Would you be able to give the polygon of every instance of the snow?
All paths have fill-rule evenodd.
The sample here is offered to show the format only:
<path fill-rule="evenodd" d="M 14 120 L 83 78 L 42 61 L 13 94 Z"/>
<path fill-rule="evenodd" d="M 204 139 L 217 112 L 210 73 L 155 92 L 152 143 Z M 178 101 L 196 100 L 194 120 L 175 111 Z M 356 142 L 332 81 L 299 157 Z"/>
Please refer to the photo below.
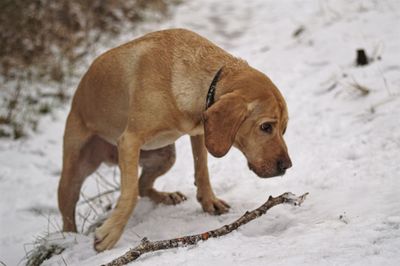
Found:
<path fill-rule="evenodd" d="M 137 31 L 123 35 L 114 43 L 120 43 L 150 31 L 174 27 L 183 27 L 196 31 L 265 73 L 274 81 L 285 97 L 289 108 L 290 120 L 285 138 L 294 165 L 283 178 L 260 179 L 248 170 L 245 158 L 238 150 L 231 150 L 226 157 L 218 159 L 209 156 L 211 179 L 216 194 L 231 205 L 230 213 L 215 217 L 204 213 L 195 198 L 191 152 L 188 138 L 184 137 L 177 142 L 177 162 L 171 171 L 157 181 L 157 188 L 168 191 L 179 190 L 189 197 L 188 201 L 176 206 L 155 205 L 146 198 L 140 199 L 122 237 L 114 249 L 97 254 L 92 247 L 93 235 L 65 235 L 65 242 L 68 247 L 63 253 L 48 260 L 44 265 L 98 265 L 109 261 L 137 245 L 143 237 L 158 240 L 206 231 L 231 222 L 248 210 L 258 207 L 271 195 L 276 196 L 287 191 L 300 195 L 306 192 L 310 193 L 301 207 L 282 205 L 273 208 L 265 215 L 227 236 L 202 242 L 194 248 L 183 248 L 144 255 L 135 264 L 140 265 L 315 265 L 400 265 L 400 126 L 398 113 L 400 104 L 400 3 L 395 0 L 376 1 L 312 0 L 195 1 L 191 0 L 178 5 L 172 16 L 165 21 L 142 25 Z M 22 260 L 36 238 L 60 230 L 60 216 L 57 211 L 56 194 L 61 165 L 62 134 L 68 107 L 42 119 L 38 134 L 21 141 L 0 140 L 0 260 L 8 265 L 15 265 Z M 355 51 L 363 47 L 374 62 L 364 67 L 355 67 Z M 85 183 L 84 191 L 89 196 L 97 193 L 96 174 Z M 99 172 L 113 182 L 114 168 L 102 166 Z M 371 91 L 364 96 L 353 84 L 359 84 Z M 89 210 L 88 206 L 80 205 L 80 210 L 83 214 Z M 301 27 L 305 30 L 296 37 L 292 34 Z M 98 50 L 103 52 L 107 48 L 99 44 Z M 80 227 L 84 219 L 79 219 Z"/>

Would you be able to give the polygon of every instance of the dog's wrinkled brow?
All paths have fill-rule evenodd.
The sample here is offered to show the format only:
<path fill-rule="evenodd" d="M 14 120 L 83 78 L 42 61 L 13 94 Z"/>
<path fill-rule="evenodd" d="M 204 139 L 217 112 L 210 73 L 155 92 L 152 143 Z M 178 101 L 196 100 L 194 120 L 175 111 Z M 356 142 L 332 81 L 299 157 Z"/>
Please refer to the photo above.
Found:
<path fill-rule="evenodd" d="M 264 118 L 260 120 L 260 123 L 267 123 L 265 122 L 272 123 L 277 123 L 278 121 L 278 119 L 273 117 L 271 118 Z"/>

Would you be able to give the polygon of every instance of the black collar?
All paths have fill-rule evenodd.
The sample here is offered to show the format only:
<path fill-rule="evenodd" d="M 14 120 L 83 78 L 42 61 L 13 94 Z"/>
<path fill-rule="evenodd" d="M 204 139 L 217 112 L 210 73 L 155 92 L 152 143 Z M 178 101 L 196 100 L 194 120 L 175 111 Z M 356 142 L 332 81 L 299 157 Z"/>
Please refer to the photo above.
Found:
<path fill-rule="evenodd" d="M 216 88 L 217 82 L 218 82 L 222 71 L 222 67 L 221 67 L 216 74 L 213 79 L 211 83 L 207 94 L 206 103 L 206 110 L 214 103 L 214 99 Z"/>

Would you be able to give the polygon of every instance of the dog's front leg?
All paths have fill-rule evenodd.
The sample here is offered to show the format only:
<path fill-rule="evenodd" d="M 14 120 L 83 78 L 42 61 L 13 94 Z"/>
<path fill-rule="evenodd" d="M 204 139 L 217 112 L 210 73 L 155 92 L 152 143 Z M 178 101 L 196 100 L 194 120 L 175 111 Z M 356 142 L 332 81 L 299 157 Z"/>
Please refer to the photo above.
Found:
<path fill-rule="evenodd" d="M 203 210 L 209 213 L 214 214 L 220 214 L 228 212 L 230 207 L 227 203 L 222 200 L 218 199 L 215 195 L 213 191 L 210 183 L 207 162 L 207 150 L 205 146 L 204 139 L 204 135 L 199 135 L 197 136 L 191 136 L 191 141 L 193 157 L 194 161 L 195 173 L 195 183 L 197 187 L 197 200 L 201 203 Z"/>
<path fill-rule="evenodd" d="M 112 248 L 119 239 L 128 220 L 136 204 L 139 192 L 138 187 L 138 165 L 140 153 L 141 142 L 135 134 L 126 130 L 118 141 L 118 147 L 119 165 L 121 173 L 121 193 L 116 206 L 111 215 L 102 226 L 97 229 L 95 233 L 95 242 L 94 246 L 97 251 L 101 251 Z"/>

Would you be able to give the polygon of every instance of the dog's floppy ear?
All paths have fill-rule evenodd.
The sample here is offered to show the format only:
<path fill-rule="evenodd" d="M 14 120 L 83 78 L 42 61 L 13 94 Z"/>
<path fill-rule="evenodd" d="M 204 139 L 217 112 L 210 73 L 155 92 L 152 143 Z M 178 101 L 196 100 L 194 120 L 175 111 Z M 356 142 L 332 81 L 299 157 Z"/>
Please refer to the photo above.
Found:
<path fill-rule="evenodd" d="M 209 108 L 204 113 L 205 144 L 209 152 L 216 157 L 222 157 L 227 153 L 233 144 L 237 131 L 247 115 L 247 107 L 243 99 L 231 93 L 223 96 Z"/>

